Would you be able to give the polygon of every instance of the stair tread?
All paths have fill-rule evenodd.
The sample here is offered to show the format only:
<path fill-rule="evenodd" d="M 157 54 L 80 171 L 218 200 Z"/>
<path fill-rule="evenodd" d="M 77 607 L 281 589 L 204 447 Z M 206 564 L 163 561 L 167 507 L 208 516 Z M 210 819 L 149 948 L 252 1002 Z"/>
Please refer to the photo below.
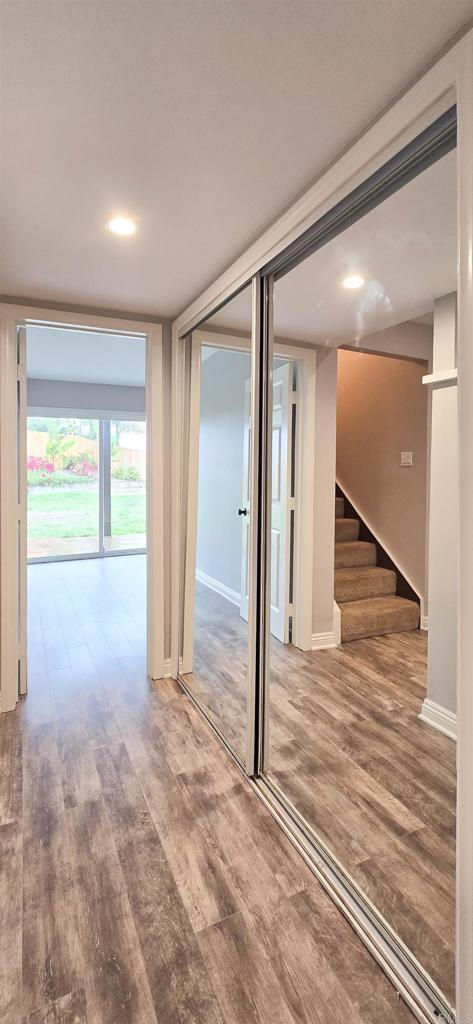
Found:
<path fill-rule="evenodd" d="M 344 567 L 334 569 L 334 592 L 335 600 L 339 603 L 384 595 L 396 594 L 397 578 L 394 571 L 373 565 L 366 566 Z"/>
<path fill-rule="evenodd" d="M 346 568 L 369 565 L 374 566 L 376 563 L 376 546 L 369 542 L 354 540 L 348 541 L 335 541 L 335 568 Z"/>
<path fill-rule="evenodd" d="M 372 548 L 376 546 L 370 541 L 351 540 L 349 541 L 336 541 L 335 546 L 337 548 L 342 548 L 346 549 L 350 547 L 353 548 L 355 547 L 360 548 Z"/>
<path fill-rule="evenodd" d="M 358 539 L 360 528 L 360 523 L 358 519 L 352 518 L 338 517 L 335 522 L 335 538 L 337 543 L 340 542 L 354 541 Z"/>
<path fill-rule="evenodd" d="M 403 606 L 414 606 L 418 608 L 417 603 L 413 600 L 396 595 L 382 595 L 371 598 L 366 598 L 340 603 L 341 611 L 352 610 L 360 614 L 366 613 L 367 608 L 372 605 L 375 610 L 382 607 L 386 608 L 391 607 L 394 611 Z"/>
<path fill-rule="evenodd" d="M 344 518 L 344 501 L 343 497 L 335 496 L 335 518 Z"/>
<path fill-rule="evenodd" d="M 339 579 L 344 578 L 362 578 L 371 577 L 375 574 L 380 576 L 389 577 L 396 575 L 394 571 L 380 566 L 363 566 L 365 565 L 357 567 L 340 567 L 335 569 L 335 577 Z"/>
<path fill-rule="evenodd" d="M 396 595 L 386 595 L 340 603 L 342 636 L 342 642 L 387 634 L 414 630 L 418 628 L 420 611 L 416 602 Z"/>

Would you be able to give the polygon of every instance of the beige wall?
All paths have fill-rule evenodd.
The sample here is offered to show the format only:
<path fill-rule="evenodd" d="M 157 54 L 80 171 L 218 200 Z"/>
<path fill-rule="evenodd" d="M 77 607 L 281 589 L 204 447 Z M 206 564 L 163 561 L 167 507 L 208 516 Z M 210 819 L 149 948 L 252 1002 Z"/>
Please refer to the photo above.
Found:
<path fill-rule="evenodd" d="M 428 370 L 425 362 L 340 350 L 338 358 L 337 411 L 337 478 L 371 528 L 379 537 L 421 597 L 425 595 L 427 441 L 428 395 L 421 378 Z M 413 451 L 413 468 L 401 468 L 401 451 Z"/>

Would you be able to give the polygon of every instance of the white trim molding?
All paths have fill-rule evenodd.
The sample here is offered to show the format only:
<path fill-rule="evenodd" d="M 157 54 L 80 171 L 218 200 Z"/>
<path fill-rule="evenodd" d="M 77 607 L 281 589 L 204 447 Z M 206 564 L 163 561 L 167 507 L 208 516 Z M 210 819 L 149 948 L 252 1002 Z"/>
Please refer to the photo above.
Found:
<path fill-rule="evenodd" d="M 333 630 L 335 641 L 336 646 L 341 646 L 341 609 L 337 602 L 334 599 L 333 616 Z"/>
<path fill-rule="evenodd" d="M 241 598 L 240 593 L 230 588 L 216 579 L 208 575 L 202 571 L 196 568 L 195 576 L 196 580 L 223 597 L 233 604 L 239 607 Z"/>
<path fill-rule="evenodd" d="M 312 645 L 311 647 L 312 651 L 328 649 L 337 647 L 335 632 L 333 631 L 329 631 L 312 634 Z"/>
<path fill-rule="evenodd" d="M 425 698 L 423 702 L 421 711 L 418 716 L 419 719 L 447 736 L 453 740 L 457 739 L 457 715 L 433 701 L 429 698 Z"/>
<path fill-rule="evenodd" d="M 422 376 L 422 383 L 425 385 L 429 385 L 435 388 L 440 388 L 457 385 L 458 381 L 458 373 L 457 369 L 453 369 L 449 370 L 444 370 Z"/>

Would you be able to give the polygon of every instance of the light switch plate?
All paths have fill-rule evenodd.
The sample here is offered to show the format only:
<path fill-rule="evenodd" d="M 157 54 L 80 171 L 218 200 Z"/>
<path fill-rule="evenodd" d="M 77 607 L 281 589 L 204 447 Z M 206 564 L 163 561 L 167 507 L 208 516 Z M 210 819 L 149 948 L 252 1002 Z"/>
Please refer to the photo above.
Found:
<path fill-rule="evenodd" d="M 401 467 L 413 467 L 413 451 L 406 451 L 401 453 Z"/>

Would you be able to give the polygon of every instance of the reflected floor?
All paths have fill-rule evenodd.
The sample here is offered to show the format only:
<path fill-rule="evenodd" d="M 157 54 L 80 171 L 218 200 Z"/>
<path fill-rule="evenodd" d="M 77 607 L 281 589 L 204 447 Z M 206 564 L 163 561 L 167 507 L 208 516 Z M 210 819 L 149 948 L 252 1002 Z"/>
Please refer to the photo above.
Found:
<path fill-rule="evenodd" d="M 417 719 L 426 690 L 427 634 L 418 631 L 350 642 L 335 650 L 304 652 L 271 639 L 270 774 L 425 967 L 448 998 L 453 1002 L 454 969 L 455 743 Z M 196 589 L 196 623 L 194 672 L 185 677 L 194 694 L 204 704 L 240 757 L 245 749 L 247 627 L 237 607 L 198 582 Z"/>

